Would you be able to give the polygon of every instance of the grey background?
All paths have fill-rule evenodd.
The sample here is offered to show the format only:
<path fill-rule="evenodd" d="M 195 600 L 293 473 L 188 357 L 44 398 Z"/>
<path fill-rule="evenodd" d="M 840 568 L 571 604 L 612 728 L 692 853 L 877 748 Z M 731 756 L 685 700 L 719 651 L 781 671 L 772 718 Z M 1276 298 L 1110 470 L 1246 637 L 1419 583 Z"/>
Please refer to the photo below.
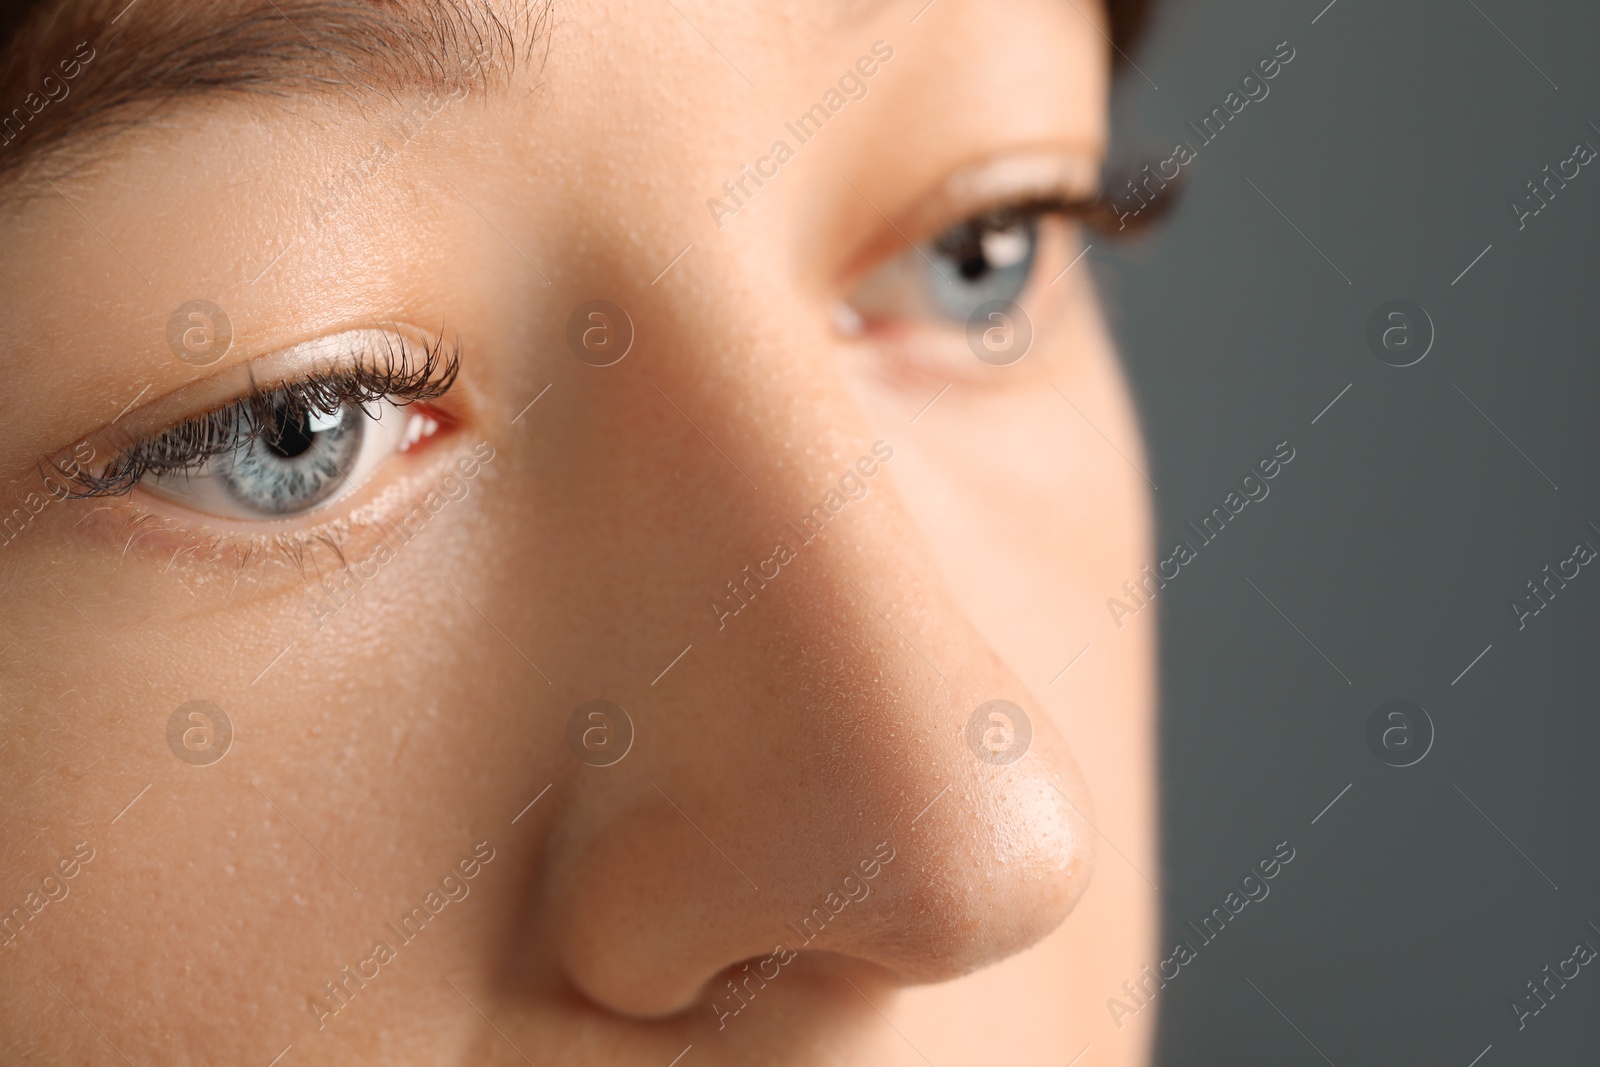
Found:
<path fill-rule="evenodd" d="M 1508 201 L 1580 141 L 1600 145 L 1600 12 L 1593 4 L 1484 0 L 1313 0 L 1160 0 L 1153 28 L 1119 81 L 1118 141 L 1166 154 L 1243 76 L 1285 38 L 1297 57 L 1193 164 L 1183 206 L 1156 234 L 1116 248 L 1099 241 L 1091 255 L 1108 293 L 1149 439 L 1160 545 L 1170 546 L 1282 440 L 1298 452 L 1271 487 L 1161 593 L 1164 946 L 1170 946 L 1283 839 L 1298 850 L 1263 902 L 1252 904 L 1159 994 L 1159 1064 L 1450 1065 L 1593 1064 L 1600 1035 L 1600 966 L 1589 966 L 1519 1033 L 1510 1000 L 1583 939 L 1600 949 L 1600 882 L 1595 635 L 1600 634 L 1600 566 L 1590 566 L 1520 632 L 1508 601 L 1583 538 L 1600 547 L 1595 406 L 1600 161 L 1587 167 L 1520 233 Z M 1375 359 L 1363 339 L 1368 313 L 1393 297 L 1419 302 L 1436 323 L 1437 343 L 1421 364 L 1398 370 Z M 1382 764 L 1366 746 L 1367 717 L 1392 697 L 1421 703 L 1438 732 L 1427 759 L 1404 770 Z"/>

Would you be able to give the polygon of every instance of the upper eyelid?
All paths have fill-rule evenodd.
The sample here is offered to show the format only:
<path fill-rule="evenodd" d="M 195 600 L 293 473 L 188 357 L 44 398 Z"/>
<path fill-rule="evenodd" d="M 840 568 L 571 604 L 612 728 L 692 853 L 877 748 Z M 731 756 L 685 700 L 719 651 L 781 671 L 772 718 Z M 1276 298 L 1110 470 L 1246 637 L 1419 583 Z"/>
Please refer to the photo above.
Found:
<path fill-rule="evenodd" d="M 1052 148 L 1023 148 L 996 154 L 952 172 L 907 208 L 893 211 L 875 203 L 869 210 L 880 225 L 875 234 L 849 255 L 836 277 L 847 292 L 895 253 L 908 250 L 905 243 L 922 244 L 957 223 L 1003 207 L 1027 207 L 1074 216 L 1089 212 L 1100 202 L 1100 156 Z M 884 208 L 890 225 L 883 226 L 876 209 Z"/>
<path fill-rule="evenodd" d="M 844 290 L 851 293 L 896 255 L 926 255 L 922 248 L 961 223 L 1004 212 L 1023 217 L 1053 215 L 1091 225 L 1099 225 L 1109 216 L 1105 208 L 1106 200 L 1097 192 L 1089 197 L 1036 196 L 982 205 L 923 233 L 891 232 L 892 242 L 881 240 L 867 246 L 867 251 L 854 259 L 850 268 L 841 275 Z"/>
<path fill-rule="evenodd" d="M 424 331 L 401 323 L 345 330 L 299 342 L 235 364 L 215 374 L 193 381 L 142 405 L 87 436 L 93 437 L 117 427 L 122 435 L 135 439 L 149 438 L 188 419 L 220 411 L 253 394 L 267 392 L 280 385 L 361 365 L 364 357 L 379 351 L 411 360 L 419 349 L 430 350 L 446 345 L 445 334 Z"/>
<path fill-rule="evenodd" d="M 1100 160 L 1078 154 L 1044 150 L 1022 150 L 991 158 L 955 171 L 896 222 L 912 240 L 924 239 L 962 220 L 1001 207 L 1029 203 L 1053 209 L 1092 202 L 1100 195 Z"/>
<path fill-rule="evenodd" d="M 403 324 L 390 324 L 383 328 L 359 328 L 314 338 L 229 367 L 220 372 L 172 391 L 61 447 L 41 461 L 41 469 L 47 475 L 52 467 L 61 470 L 87 443 L 98 463 L 117 457 L 186 424 L 212 418 L 258 396 L 269 395 L 282 386 L 320 377 L 326 379 L 361 367 L 371 372 L 382 358 L 392 376 L 414 375 L 426 367 L 443 367 L 448 384 L 453 384 L 460 365 L 460 339 L 441 332 L 428 332 Z"/>

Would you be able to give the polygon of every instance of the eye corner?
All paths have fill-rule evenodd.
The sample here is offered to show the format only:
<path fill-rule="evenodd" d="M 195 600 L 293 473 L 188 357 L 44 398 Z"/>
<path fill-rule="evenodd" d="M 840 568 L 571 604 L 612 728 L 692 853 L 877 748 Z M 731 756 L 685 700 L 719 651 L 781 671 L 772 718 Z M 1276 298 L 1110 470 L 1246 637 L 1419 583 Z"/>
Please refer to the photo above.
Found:
<path fill-rule="evenodd" d="M 445 440 L 458 432 L 464 423 L 464 416 L 432 401 L 415 401 L 407 403 L 394 403 L 390 408 L 403 420 L 404 432 L 397 450 L 398 454 L 414 457 L 437 447 Z"/>

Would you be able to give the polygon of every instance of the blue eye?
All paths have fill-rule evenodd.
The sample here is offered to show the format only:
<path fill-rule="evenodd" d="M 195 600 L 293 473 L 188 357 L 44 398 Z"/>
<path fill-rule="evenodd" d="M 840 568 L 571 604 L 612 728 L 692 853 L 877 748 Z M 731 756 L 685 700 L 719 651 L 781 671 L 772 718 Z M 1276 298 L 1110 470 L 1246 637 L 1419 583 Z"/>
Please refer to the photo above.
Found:
<path fill-rule="evenodd" d="M 1041 239 L 1039 211 L 1000 209 L 962 220 L 931 239 L 898 253 L 858 284 L 845 303 L 865 322 L 933 320 L 946 325 L 965 326 L 979 307 L 990 301 L 1018 301 L 1026 291 L 1035 269 Z"/>
<path fill-rule="evenodd" d="M 360 453 L 370 420 L 358 405 L 342 405 L 330 415 L 314 410 L 295 411 L 284 405 L 271 412 L 270 423 L 245 436 L 242 447 L 214 461 L 219 486 L 234 502 L 259 515 L 288 515 L 311 508 L 327 499 L 344 483 Z"/>
<path fill-rule="evenodd" d="M 341 403 L 331 413 L 286 403 L 258 413 L 241 412 L 230 421 L 223 447 L 195 468 L 148 474 L 140 482 L 146 491 L 204 514 L 249 521 L 299 517 L 359 489 L 386 460 L 437 429 L 432 417 L 414 410 L 405 410 L 384 399 L 362 403 Z"/>
<path fill-rule="evenodd" d="M 367 329 L 315 340 L 280 354 L 318 360 L 307 375 L 262 388 L 131 441 L 106 433 L 113 455 L 95 470 L 57 464 L 55 469 L 76 499 L 124 496 L 137 489 L 208 516 L 238 520 L 275 520 L 299 517 L 359 490 L 387 460 L 451 425 L 451 420 L 431 403 L 452 387 L 459 369 L 459 347 L 437 338 L 419 343 L 397 331 Z"/>
<path fill-rule="evenodd" d="M 965 323 L 980 305 L 993 300 L 1016 301 L 1025 290 L 1033 271 L 1038 247 L 1038 217 L 1016 215 L 996 217 L 985 216 L 962 222 L 941 233 L 926 249 L 929 270 L 937 273 L 926 280 L 936 308 L 953 322 Z"/>

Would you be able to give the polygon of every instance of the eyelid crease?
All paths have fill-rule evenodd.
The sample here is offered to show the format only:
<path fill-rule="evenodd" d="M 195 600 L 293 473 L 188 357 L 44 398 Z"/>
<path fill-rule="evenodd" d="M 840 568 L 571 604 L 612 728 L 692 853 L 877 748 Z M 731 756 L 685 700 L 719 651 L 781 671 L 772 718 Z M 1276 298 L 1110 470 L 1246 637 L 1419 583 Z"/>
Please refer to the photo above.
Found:
<path fill-rule="evenodd" d="M 162 421 L 140 420 L 151 427 L 144 431 L 107 426 L 43 462 L 40 472 L 49 491 L 63 500 L 126 495 L 147 474 L 198 470 L 207 460 L 231 451 L 265 431 L 278 411 L 334 413 L 340 406 L 387 400 L 399 406 L 436 399 L 452 388 L 460 369 L 460 338 L 447 343 L 442 332 L 419 343 L 395 331 L 363 330 L 316 340 L 230 370 L 247 378 L 245 391 L 200 412 L 175 419 L 165 413 L 192 390 L 191 386 L 145 407 L 164 414 Z M 284 358 L 309 350 L 318 356 L 343 338 L 347 344 L 330 359 L 316 359 L 309 365 L 283 366 Z M 87 470 L 76 457 L 87 442 L 91 455 L 110 455 Z M 258 379 L 256 367 L 263 362 L 279 364 L 266 385 Z M 66 485 L 52 485 L 52 476 Z"/>

